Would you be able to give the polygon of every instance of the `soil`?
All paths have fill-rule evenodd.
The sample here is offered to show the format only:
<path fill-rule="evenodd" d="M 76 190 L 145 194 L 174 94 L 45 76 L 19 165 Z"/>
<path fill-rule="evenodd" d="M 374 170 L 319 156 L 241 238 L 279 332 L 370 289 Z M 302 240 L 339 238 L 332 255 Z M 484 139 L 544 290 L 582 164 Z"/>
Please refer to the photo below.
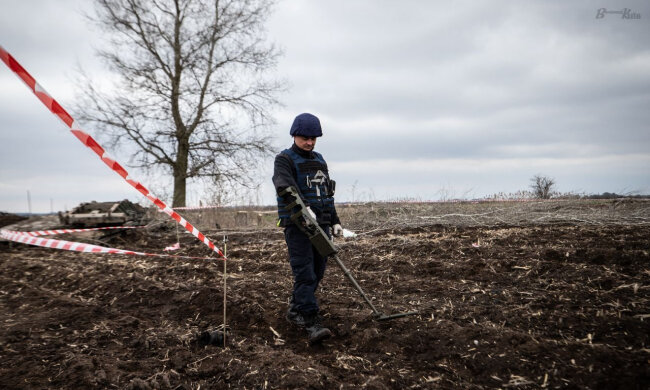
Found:
<path fill-rule="evenodd" d="M 372 389 L 486 389 L 499 388 L 648 389 L 650 385 L 650 226 L 644 214 L 634 223 L 584 223 L 566 218 L 548 223 L 525 221 L 474 225 L 430 222 L 371 228 L 367 223 L 355 239 L 339 240 L 341 258 L 380 311 L 388 314 L 419 309 L 419 314 L 388 321 L 378 321 L 332 260 L 318 293 L 324 321 L 335 335 L 321 345 L 309 346 L 305 332 L 290 325 L 284 318 L 291 287 L 291 276 L 281 230 L 268 228 L 204 232 L 223 248 L 222 237 L 227 233 L 227 347 L 199 343 L 196 336 L 223 323 L 223 261 L 76 253 L 0 242 L 0 387 L 4 389 L 81 388 L 177 389 L 367 388 Z M 120 248 L 157 252 L 176 241 L 175 230 L 132 230 L 100 239 Z M 207 256 L 209 251 L 190 235 L 181 235 L 182 255 Z"/>
<path fill-rule="evenodd" d="M 3 212 L 0 211 L 0 227 L 16 223 L 17 222 L 27 219 L 27 217 L 21 216 L 15 214 Z"/>

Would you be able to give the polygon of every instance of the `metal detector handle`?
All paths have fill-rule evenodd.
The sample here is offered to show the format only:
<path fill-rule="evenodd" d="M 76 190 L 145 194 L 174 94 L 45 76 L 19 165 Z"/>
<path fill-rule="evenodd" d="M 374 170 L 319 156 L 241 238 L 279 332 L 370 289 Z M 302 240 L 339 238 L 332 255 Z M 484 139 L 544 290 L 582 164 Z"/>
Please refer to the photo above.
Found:
<path fill-rule="evenodd" d="M 338 249 L 319 225 L 316 219 L 311 216 L 297 191 L 294 187 L 288 187 L 279 193 L 282 198 L 289 196 L 293 197 L 293 201 L 285 206 L 285 209 L 291 213 L 290 220 L 302 230 L 307 236 L 320 255 L 324 257 L 338 253 Z"/>

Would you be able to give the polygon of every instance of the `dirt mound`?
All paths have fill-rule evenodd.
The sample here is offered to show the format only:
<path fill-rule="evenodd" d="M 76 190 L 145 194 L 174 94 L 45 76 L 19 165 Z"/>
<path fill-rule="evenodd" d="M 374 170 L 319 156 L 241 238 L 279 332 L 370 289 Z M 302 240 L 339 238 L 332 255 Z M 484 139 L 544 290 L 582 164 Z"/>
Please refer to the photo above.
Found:
<path fill-rule="evenodd" d="M 650 225 L 567 224 L 531 224 L 480 226 L 423 225 L 362 231 L 356 240 L 343 242 L 340 256 L 381 311 L 388 313 L 419 309 L 421 314 L 386 322 L 373 321 L 370 311 L 332 262 L 318 294 L 326 322 L 335 336 L 320 346 L 310 347 L 303 332 L 291 326 L 283 319 L 292 282 L 283 237 L 279 229 L 229 233 L 227 321 L 230 328 L 226 348 L 198 345 L 196 335 L 223 322 L 223 262 L 75 253 L 18 245 L 0 247 L 0 312 L 2 319 L 0 330 L 0 388 L 105 388 L 154 389 L 227 388 L 367 388 L 374 389 L 441 388 L 447 389 L 532 388 L 646 389 L 650 383 L 650 268 Z M 175 230 L 131 231 L 109 237 L 112 244 L 129 249 L 157 250 L 176 241 Z M 189 235 L 179 235 L 184 254 L 205 255 L 210 252 Z M 222 246 L 223 231 L 205 233 Z"/>
<path fill-rule="evenodd" d="M 13 224 L 20 221 L 27 219 L 27 217 L 21 216 L 14 214 L 4 212 L 0 212 L 0 227 L 1 227 Z"/>

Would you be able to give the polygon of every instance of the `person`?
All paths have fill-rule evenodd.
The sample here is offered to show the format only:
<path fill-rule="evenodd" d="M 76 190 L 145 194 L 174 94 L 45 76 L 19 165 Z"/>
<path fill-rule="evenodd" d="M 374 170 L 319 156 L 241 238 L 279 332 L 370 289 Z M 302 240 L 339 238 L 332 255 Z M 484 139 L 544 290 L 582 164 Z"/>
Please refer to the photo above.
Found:
<path fill-rule="evenodd" d="M 323 136 L 320 120 L 312 114 L 304 113 L 296 116 L 290 129 L 290 134 L 293 138 L 293 145 L 276 156 L 274 163 L 273 183 L 277 193 L 281 193 L 288 187 L 294 187 L 306 206 L 308 211 L 329 237 L 342 235 L 343 230 L 334 205 L 335 182 L 330 180 L 327 164 L 321 154 L 314 151 L 317 138 Z M 286 317 L 288 321 L 307 331 L 309 342 L 314 344 L 332 336 L 331 331 L 323 326 L 315 293 L 325 273 L 327 258 L 320 255 L 307 236 L 297 225 L 290 220 L 291 211 L 284 207 L 293 201 L 289 198 L 278 195 L 278 226 L 283 227 L 293 276 L 293 289 Z"/>

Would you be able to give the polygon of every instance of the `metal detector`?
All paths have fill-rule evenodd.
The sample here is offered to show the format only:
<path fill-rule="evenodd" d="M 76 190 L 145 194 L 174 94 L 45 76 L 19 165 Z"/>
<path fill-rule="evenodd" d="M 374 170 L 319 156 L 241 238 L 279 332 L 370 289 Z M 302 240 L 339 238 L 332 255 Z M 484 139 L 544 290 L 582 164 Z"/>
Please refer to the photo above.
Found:
<path fill-rule="evenodd" d="M 290 217 L 291 221 L 301 229 L 308 237 L 313 246 L 314 246 L 321 256 L 329 256 L 333 257 L 345 275 L 362 297 L 371 309 L 376 320 L 381 321 L 404 317 L 410 315 L 414 315 L 420 313 L 416 311 L 388 315 L 381 312 L 376 308 L 352 275 L 350 271 L 340 259 L 337 254 L 338 249 L 330 238 L 318 224 L 316 220 L 306 211 L 306 207 L 304 203 L 294 187 L 288 187 L 278 194 L 288 202 L 285 208 L 291 213 Z"/>

